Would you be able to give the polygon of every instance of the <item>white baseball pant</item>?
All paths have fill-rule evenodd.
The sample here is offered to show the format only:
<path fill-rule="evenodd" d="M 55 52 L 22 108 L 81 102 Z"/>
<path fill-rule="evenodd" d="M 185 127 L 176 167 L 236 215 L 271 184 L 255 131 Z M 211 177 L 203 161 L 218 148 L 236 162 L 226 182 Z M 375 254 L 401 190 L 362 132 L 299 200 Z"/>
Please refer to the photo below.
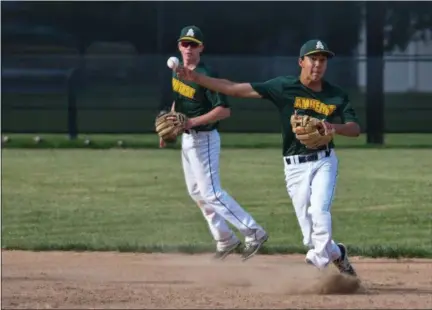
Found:
<path fill-rule="evenodd" d="M 245 242 L 252 242 L 262 238 L 265 234 L 264 229 L 258 225 L 254 218 L 239 205 L 226 191 L 221 188 L 219 173 L 220 143 L 220 136 L 217 130 L 198 132 L 191 130 L 189 134 L 185 132 L 182 136 L 182 162 L 187 189 L 191 198 L 198 204 L 208 224 L 212 236 L 217 243 L 217 247 L 220 251 L 238 241 L 237 237 L 229 227 L 227 221 L 237 228 L 245 238 Z"/>

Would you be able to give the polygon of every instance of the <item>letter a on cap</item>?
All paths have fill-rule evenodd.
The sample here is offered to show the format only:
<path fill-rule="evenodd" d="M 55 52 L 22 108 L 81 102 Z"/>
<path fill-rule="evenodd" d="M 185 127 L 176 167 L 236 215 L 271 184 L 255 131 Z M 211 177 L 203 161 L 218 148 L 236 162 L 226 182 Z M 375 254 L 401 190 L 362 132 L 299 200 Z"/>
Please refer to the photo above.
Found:
<path fill-rule="evenodd" d="M 316 49 L 324 49 L 324 47 L 321 41 L 318 41 L 316 45 Z"/>
<path fill-rule="evenodd" d="M 194 33 L 193 29 L 189 29 L 187 33 L 186 32 L 186 36 L 193 37 L 194 37 L 195 34 Z"/>

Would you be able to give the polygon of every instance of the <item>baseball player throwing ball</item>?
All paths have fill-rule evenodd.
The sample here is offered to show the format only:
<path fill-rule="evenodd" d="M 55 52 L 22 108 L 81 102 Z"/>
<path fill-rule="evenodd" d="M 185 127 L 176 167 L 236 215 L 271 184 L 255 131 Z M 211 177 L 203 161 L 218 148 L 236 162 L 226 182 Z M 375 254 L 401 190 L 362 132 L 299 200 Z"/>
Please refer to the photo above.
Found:
<path fill-rule="evenodd" d="M 249 98 L 262 98 L 271 101 L 277 108 L 281 116 L 283 141 L 283 159 L 287 190 L 293 204 L 303 236 L 303 242 L 309 249 L 304 260 L 320 269 L 327 267 L 332 261 L 341 273 L 357 276 L 349 260 L 346 247 L 332 240 L 332 227 L 331 206 L 335 190 L 338 171 L 338 159 L 336 155 L 333 140 L 335 134 L 351 137 L 358 137 L 361 130 L 347 94 L 340 88 L 323 79 L 327 66 L 327 61 L 334 56 L 325 42 L 318 40 L 310 40 L 301 47 L 298 62 L 301 69 L 301 76 L 281 76 L 264 82 L 250 83 L 237 83 L 208 76 L 184 66 L 179 66 L 176 71 L 179 78 L 230 96 Z M 333 123 L 336 116 L 341 118 L 342 124 Z"/>
<path fill-rule="evenodd" d="M 215 258 L 222 259 L 239 247 L 241 242 L 229 227 L 227 221 L 237 228 L 245 238 L 245 244 L 242 255 L 243 261 L 251 258 L 268 238 L 266 231 L 221 187 L 219 173 L 220 137 L 217 129 L 220 121 L 230 116 L 230 109 L 225 95 L 208 89 L 192 81 L 183 80 L 173 71 L 172 86 L 174 100 L 170 111 L 162 111 L 156 119 L 155 128 L 160 138 L 160 146 L 164 147 L 166 142 L 175 140 L 182 133 L 181 143 L 182 147 L 181 157 L 187 189 L 191 197 L 198 205 L 207 221 L 211 233 L 217 244 Z M 178 47 L 182 57 L 182 66 L 199 73 L 203 76 L 215 77 L 216 73 L 203 63 L 199 58 L 203 50 L 203 35 L 200 29 L 194 26 L 189 26 L 182 29 L 178 41 Z M 167 63 L 170 68 L 175 70 L 179 63 L 178 59 L 171 57 Z"/>

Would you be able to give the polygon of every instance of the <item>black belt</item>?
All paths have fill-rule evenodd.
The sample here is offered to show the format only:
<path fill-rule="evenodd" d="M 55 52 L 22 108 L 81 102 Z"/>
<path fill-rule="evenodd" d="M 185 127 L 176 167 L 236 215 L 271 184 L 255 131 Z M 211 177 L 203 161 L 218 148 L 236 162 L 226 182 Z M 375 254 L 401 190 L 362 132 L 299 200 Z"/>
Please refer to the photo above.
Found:
<path fill-rule="evenodd" d="M 316 161 L 318 160 L 318 153 L 313 153 L 315 154 L 305 155 L 299 155 L 298 158 L 298 163 L 302 163 Z M 285 158 L 286 163 L 289 165 L 295 163 L 289 158 Z M 325 157 L 329 157 L 331 152 L 331 150 L 326 150 L 325 153 Z"/>
<path fill-rule="evenodd" d="M 184 133 L 187 134 L 191 134 L 192 132 L 190 131 L 201 132 L 210 132 L 207 130 L 198 131 L 196 130 L 185 130 Z"/>

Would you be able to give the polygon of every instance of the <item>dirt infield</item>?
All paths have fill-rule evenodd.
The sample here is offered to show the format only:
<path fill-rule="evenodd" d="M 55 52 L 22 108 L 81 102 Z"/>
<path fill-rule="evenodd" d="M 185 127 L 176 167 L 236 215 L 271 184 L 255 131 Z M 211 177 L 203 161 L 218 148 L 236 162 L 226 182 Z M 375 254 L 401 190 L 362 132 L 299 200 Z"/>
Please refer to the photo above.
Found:
<path fill-rule="evenodd" d="M 361 279 L 361 283 L 338 274 L 332 266 L 327 272 L 320 272 L 303 262 L 303 256 L 294 255 L 280 256 L 257 256 L 243 264 L 237 256 L 233 255 L 224 262 L 213 262 L 210 255 L 150 254 L 96 253 L 2 251 L 2 309 L 31 308 L 100 308 L 170 309 L 263 308 L 345 308 L 370 309 L 374 308 L 427 309 L 432 307 L 432 260 L 377 260 L 356 258 L 352 259 Z"/>

